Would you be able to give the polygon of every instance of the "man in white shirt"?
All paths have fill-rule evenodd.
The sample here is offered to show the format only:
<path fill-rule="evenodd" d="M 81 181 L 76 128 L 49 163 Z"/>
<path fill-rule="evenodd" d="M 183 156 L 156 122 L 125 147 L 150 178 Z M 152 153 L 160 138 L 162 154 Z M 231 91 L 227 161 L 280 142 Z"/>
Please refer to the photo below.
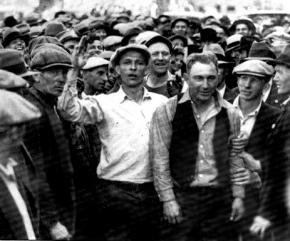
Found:
<path fill-rule="evenodd" d="M 97 168 L 98 182 L 97 187 L 100 191 L 104 214 L 102 218 L 107 226 L 105 233 L 107 240 L 156 240 L 157 231 L 154 222 L 158 221 L 158 199 L 154 189 L 151 165 L 149 161 L 149 130 L 151 119 L 155 110 L 160 104 L 165 102 L 166 98 L 160 95 L 148 92 L 144 87 L 144 77 L 150 58 L 150 54 L 146 46 L 133 44 L 117 49 L 111 60 L 112 65 L 121 77 L 122 83 L 118 92 L 107 95 L 88 96 L 81 100 L 77 98 L 76 81 L 77 71 L 79 67 L 77 49 L 74 56 L 75 69 L 65 86 L 63 94 L 59 99 L 58 107 L 63 117 L 71 121 L 89 124 L 95 124 L 98 128 L 102 146 L 100 162 Z"/>

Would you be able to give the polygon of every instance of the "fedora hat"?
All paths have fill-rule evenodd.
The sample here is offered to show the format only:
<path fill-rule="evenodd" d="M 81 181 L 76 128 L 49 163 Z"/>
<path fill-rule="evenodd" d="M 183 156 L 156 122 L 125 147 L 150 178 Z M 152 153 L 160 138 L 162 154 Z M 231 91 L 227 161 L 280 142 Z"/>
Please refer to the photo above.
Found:
<path fill-rule="evenodd" d="M 27 47 L 30 38 L 31 37 L 27 34 L 24 35 L 20 33 L 20 31 L 16 28 L 7 28 L 3 33 L 3 40 L 2 44 L 4 48 L 8 46 L 11 42 L 12 41 L 18 38 L 23 40 Z"/>
<path fill-rule="evenodd" d="M 244 59 L 247 60 L 255 59 L 259 60 L 272 62 L 273 61 L 276 59 L 276 56 L 269 46 L 266 42 L 254 42 L 251 47 L 249 53 L 248 57 Z"/>
<path fill-rule="evenodd" d="M 0 49 L 0 69 L 2 69 L 13 73 L 19 76 L 24 77 L 33 75 L 37 74 L 37 72 L 29 71 L 28 70 L 25 64 L 24 58 L 23 56 L 19 51 L 10 49 Z"/>
<path fill-rule="evenodd" d="M 285 66 L 290 67 L 290 44 L 288 44 L 277 58 L 274 62 L 277 64 L 283 65 L 287 65 Z"/>

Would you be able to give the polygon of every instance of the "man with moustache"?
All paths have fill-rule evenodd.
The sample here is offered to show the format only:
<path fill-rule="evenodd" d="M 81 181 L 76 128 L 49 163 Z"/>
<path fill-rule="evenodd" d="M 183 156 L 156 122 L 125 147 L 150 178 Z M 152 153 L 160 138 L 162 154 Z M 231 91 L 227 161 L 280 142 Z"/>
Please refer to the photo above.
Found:
<path fill-rule="evenodd" d="M 145 44 L 148 48 L 151 55 L 151 59 L 149 67 L 149 73 L 145 77 L 145 87 L 151 92 L 161 94 L 167 97 L 171 97 L 178 94 L 182 91 L 183 85 L 183 80 L 179 76 L 171 74 L 169 70 L 172 50 L 172 45 L 170 41 L 166 38 L 160 35 L 157 35 L 148 40 Z"/>
<path fill-rule="evenodd" d="M 117 49 L 111 60 L 112 65 L 121 77 L 121 87 L 117 92 L 106 95 L 102 94 L 94 96 L 88 96 L 81 100 L 77 98 L 76 82 L 80 63 L 77 57 L 77 49 L 75 56 L 75 69 L 65 86 L 64 91 L 59 100 L 58 107 L 63 117 L 70 121 L 96 125 L 98 129 L 102 146 L 100 162 L 96 170 L 98 178 L 97 189 L 103 210 L 102 219 L 105 225 L 105 235 L 108 240 L 116 240 L 153 241 L 157 240 L 157 229 L 159 205 L 157 195 L 154 189 L 151 167 L 149 160 L 149 129 L 152 116 L 154 111 L 158 106 L 166 101 L 166 97 L 149 92 L 144 87 L 144 76 L 151 57 L 147 47 L 143 45 L 132 44 Z"/>
<path fill-rule="evenodd" d="M 24 137 L 24 143 L 29 151 L 40 173 L 44 175 L 51 190 L 51 195 L 54 202 L 50 204 L 54 206 L 59 222 L 49 224 L 55 228 L 52 233 L 43 233 L 43 238 L 50 239 L 50 238 L 65 239 L 69 238 L 74 234 L 75 212 L 75 193 L 73 179 L 73 171 L 69 146 L 69 140 L 65 132 L 63 124 L 56 110 L 57 99 L 61 94 L 67 78 L 67 72 L 72 67 L 69 53 L 59 46 L 52 44 L 44 44 L 40 46 L 32 57 L 30 66 L 32 70 L 36 70 L 40 73 L 36 77 L 36 83 L 29 90 L 24 97 L 38 107 L 42 117 L 30 123 L 26 127 L 27 131 Z"/>

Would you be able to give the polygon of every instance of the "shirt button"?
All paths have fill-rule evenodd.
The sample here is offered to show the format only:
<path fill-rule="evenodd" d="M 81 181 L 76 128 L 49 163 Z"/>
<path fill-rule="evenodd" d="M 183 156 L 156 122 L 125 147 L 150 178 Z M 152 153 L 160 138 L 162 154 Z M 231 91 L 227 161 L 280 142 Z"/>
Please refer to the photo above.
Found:
<path fill-rule="evenodd" d="M 204 130 L 202 128 L 201 133 L 204 133 Z"/>
<path fill-rule="evenodd" d="M 280 102 L 276 99 L 273 101 L 276 103 Z"/>
<path fill-rule="evenodd" d="M 197 175 L 201 178 L 203 177 L 203 174 L 201 174 Z"/>
<path fill-rule="evenodd" d="M 200 145 L 200 148 L 203 148 L 203 145 Z"/>
<path fill-rule="evenodd" d="M 200 160 L 200 163 L 204 163 L 204 160 Z"/>
<path fill-rule="evenodd" d="M 198 120 L 200 117 L 200 115 L 197 115 Z"/>

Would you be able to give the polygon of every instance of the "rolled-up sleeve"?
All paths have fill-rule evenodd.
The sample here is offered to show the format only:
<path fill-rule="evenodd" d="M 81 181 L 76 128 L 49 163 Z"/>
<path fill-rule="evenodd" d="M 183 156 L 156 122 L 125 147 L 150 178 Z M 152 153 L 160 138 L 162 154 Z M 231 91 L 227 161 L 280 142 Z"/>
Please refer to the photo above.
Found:
<path fill-rule="evenodd" d="M 170 172 L 169 159 L 169 152 L 170 144 L 172 133 L 172 128 L 171 124 L 172 118 L 172 108 L 174 103 L 171 99 L 166 103 L 157 108 L 153 116 L 150 131 L 150 157 L 153 164 L 153 170 L 154 184 L 159 197 L 160 201 L 164 202 L 174 200 L 175 196 L 173 190 L 173 184 Z"/>
<path fill-rule="evenodd" d="M 95 124 L 102 121 L 104 117 L 103 111 L 100 105 L 99 97 L 101 100 L 102 96 L 88 96 L 83 99 L 79 99 L 77 94 L 76 83 L 76 79 L 73 78 L 68 80 L 65 86 L 62 94 L 58 100 L 58 109 L 63 118 L 69 121 L 75 122 L 79 122 L 87 124 Z"/>

